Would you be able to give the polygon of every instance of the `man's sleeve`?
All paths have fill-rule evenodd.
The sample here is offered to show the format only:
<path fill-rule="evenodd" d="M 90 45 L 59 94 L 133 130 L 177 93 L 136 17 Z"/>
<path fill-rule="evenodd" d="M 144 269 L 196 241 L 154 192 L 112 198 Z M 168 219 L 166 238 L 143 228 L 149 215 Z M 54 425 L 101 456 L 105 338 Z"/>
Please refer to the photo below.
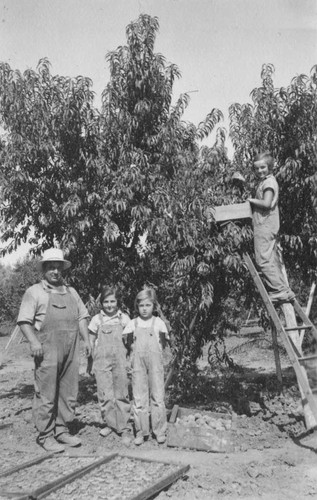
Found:
<path fill-rule="evenodd" d="M 27 289 L 23 296 L 19 311 L 17 322 L 17 324 L 26 323 L 33 325 L 35 320 L 36 311 L 37 303 L 36 298 L 30 289 Z"/>

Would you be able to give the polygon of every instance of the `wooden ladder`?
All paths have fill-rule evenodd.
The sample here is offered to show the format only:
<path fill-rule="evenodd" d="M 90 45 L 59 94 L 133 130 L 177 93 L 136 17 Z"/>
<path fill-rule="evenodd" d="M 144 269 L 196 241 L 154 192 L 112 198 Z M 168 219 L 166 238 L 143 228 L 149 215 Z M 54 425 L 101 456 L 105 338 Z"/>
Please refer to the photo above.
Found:
<path fill-rule="evenodd" d="M 290 360 L 295 372 L 302 397 L 303 408 L 308 405 L 311 411 L 312 417 L 308 418 L 305 412 L 306 427 L 311 428 L 317 426 L 317 354 L 307 356 L 303 355 L 301 348 L 305 333 L 310 332 L 317 341 L 317 330 L 308 317 L 296 299 L 292 300 L 291 303 L 297 315 L 301 320 L 303 324 L 290 327 L 285 327 L 281 321 L 274 305 L 269 296 L 258 272 L 248 253 L 244 253 L 243 259 L 260 294 L 270 318 L 285 347 Z M 299 336 L 299 342 L 296 346 L 291 336 L 296 331 L 301 332 Z M 313 378 L 315 383 L 312 389 L 308 379 L 308 374 L 311 370 L 314 374 Z"/>

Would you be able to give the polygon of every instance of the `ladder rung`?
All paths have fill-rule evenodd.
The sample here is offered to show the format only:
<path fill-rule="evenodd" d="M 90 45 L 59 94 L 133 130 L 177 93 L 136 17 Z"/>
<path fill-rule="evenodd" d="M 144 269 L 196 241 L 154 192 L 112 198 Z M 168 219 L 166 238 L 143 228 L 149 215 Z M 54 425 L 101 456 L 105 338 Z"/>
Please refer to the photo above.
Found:
<path fill-rule="evenodd" d="M 285 327 L 284 330 L 286 331 L 303 330 L 312 328 L 312 326 L 310 325 L 301 325 L 303 326 Z"/>
<path fill-rule="evenodd" d="M 317 355 L 310 355 L 312 356 L 307 356 L 299 358 L 298 359 L 299 362 L 301 363 L 305 363 L 305 361 L 311 361 L 316 360 L 317 362 Z"/>

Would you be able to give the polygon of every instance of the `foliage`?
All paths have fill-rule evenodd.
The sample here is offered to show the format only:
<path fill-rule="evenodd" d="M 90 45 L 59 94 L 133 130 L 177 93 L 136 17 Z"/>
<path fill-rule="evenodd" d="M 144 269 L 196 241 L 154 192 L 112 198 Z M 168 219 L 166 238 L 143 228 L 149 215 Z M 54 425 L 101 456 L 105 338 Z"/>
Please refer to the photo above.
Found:
<path fill-rule="evenodd" d="M 2 253 L 10 252 L 29 237 L 36 252 L 57 242 L 70 248 L 85 246 L 85 238 L 89 222 L 89 213 L 94 203 L 92 197 L 87 196 L 87 184 L 91 193 L 98 180 L 97 168 L 93 160 L 96 156 L 97 148 L 98 113 L 92 108 L 93 94 L 91 88 L 92 82 L 87 78 L 80 76 L 74 79 L 51 75 L 48 59 L 43 59 L 38 64 L 37 71 L 27 70 L 22 74 L 17 70 L 13 71 L 7 63 L 0 63 L 0 110 L 1 124 L 6 133 L 2 141 L 0 174 L 1 180 L 1 211 L 2 223 L 0 229 L 3 241 L 9 241 Z M 31 228 L 35 235 L 30 238 Z"/>
<path fill-rule="evenodd" d="M 10 242 L 4 251 L 10 251 L 33 232 L 34 253 L 54 244 L 64 248 L 73 264 L 70 281 L 94 310 L 101 284 L 114 282 L 122 290 L 126 305 L 132 315 L 135 294 L 145 285 L 157 289 L 162 310 L 172 325 L 175 350 L 180 353 L 179 364 L 182 373 L 192 372 L 205 342 L 223 337 L 228 329 L 238 329 L 244 309 L 251 305 L 253 289 L 241 259 L 241 252 L 252 247 L 252 226 L 230 223 L 218 228 L 212 214 L 212 207 L 239 201 L 247 194 L 231 183 L 232 170 L 237 167 L 250 179 L 249 167 L 256 149 L 271 148 L 281 166 L 278 171 L 282 192 L 282 209 L 286 209 L 292 200 L 285 195 L 287 189 L 303 203 L 299 211 L 283 221 L 290 252 L 304 247 L 306 265 L 314 252 L 314 241 L 307 237 L 315 223 L 312 219 L 314 204 L 313 139 L 315 131 L 315 73 L 308 79 L 296 79 L 287 90 L 276 91 L 273 87 L 271 65 L 265 66 L 262 73 L 263 87 L 252 92 L 254 105 L 233 105 L 230 110 L 231 126 L 230 131 L 235 150 L 233 165 L 229 162 L 225 145 L 225 129 L 217 128 L 213 147 L 201 146 L 200 141 L 211 133 L 222 120 L 222 112 L 214 107 L 197 126 L 183 120 L 184 111 L 189 104 L 189 96 L 185 93 L 173 102 L 173 84 L 181 74 L 176 65 L 167 63 L 163 55 L 153 52 L 159 26 L 157 18 L 143 14 L 126 28 L 127 43 L 106 55 L 110 70 L 110 79 L 102 95 L 102 107 L 100 112 L 93 107 L 92 81 L 83 77 L 71 78 L 52 75 L 47 59 L 40 60 L 37 71 L 15 72 L 5 63 L 0 64 L 0 119 L 6 133 L 1 142 L 0 155 L 2 240 Z M 297 239 L 298 224 L 301 216 L 304 221 Z M 185 375 L 179 382 L 186 384 Z"/>
<path fill-rule="evenodd" d="M 22 261 L 19 261 L 14 268 L 8 267 L 0 266 L 0 324 L 7 323 L 12 325 L 15 323 L 22 297 L 27 287 L 32 285 L 39 280 L 39 273 L 36 268 L 36 260 L 27 258 Z"/>
<path fill-rule="evenodd" d="M 245 175 L 251 181 L 251 163 L 256 151 L 270 150 L 277 161 L 274 171 L 280 186 L 281 235 L 289 269 L 300 269 L 301 276 L 307 279 L 308 275 L 315 275 L 317 260 L 317 233 L 316 212 L 317 196 L 316 185 L 317 173 L 316 169 L 317 107 L 317 65 L 312 68 L 310 77 L 302 74 L 293 78 L 288 87 L 274 88 L 273 82 L 274 68 L 272 64 L 265 64 L 261 70 L 262 86 L 254 89 L 251 93 L 253 104 L 235 104 L 230 107 L 230 133 L 235 149 L 234 163 Z"/>
<path fill-rule="evenodd" d="M 107 55 L 111 76 L 103 94 L 102 110 L 98 112 L 92 106 L 91 82 L 82 76 L 73 79 L 51 75 L 47 59 L 40 61 L 37 72 L 29 70 L 22 75 L 5 64 L 0 66 L 0 116 L 7 133 L 1 152 L 3 240 L 13 239 L 9 251 L 28 236 L 31 226 L 35 231 L 34 244 L 40 241 L 42 249 L 57 242 L 67 250 L 73 263 L 72 282 L 85 298 L 98 295 L 98 287 L 105 282 L 116 282 L 122 290 L 128 307 L 132 314 L 134 294 L 146 283 L 157 288 L 162 309 L 172 324 L 176 347 L 188 361 L 184 369 L 192 365 L 201 352 L 202 345 L 218 327 L 223 334 L 231 321 L 222 305 L 225 299 L 244 292 L 245 284 L 241 276 L 240 247 L 251 241 L 251 228 L 230 224 L 219 231 L 210 212 L 206 208 L 233 200 L 238 194 L 227 189 L 231 173 L 225 147 L 225 131 L 219 127 L 213 148 L 199 147 L 199 141 L 210 133 L 222 119 L 222 112 L 212 109 L 198 126 L 183 121 L 182 116 L 189 103 L 189 95 L 183 94 L 173 103 L 173 82 L 181 75 L 176 65 L 167 63 L 163 55 L 153 52 L 159 21 L 144 14 L 126 28 L 127 44 Z"/>

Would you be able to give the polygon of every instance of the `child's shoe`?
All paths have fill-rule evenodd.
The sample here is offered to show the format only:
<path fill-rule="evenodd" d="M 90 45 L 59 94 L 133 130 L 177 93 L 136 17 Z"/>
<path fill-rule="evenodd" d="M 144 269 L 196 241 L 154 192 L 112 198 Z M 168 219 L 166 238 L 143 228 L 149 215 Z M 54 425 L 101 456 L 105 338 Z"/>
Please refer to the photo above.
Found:
<path fill-rule="evenodd" d="M 129 431 L 124 431 L 121 435 L 121 441 L 124 446 L 129 446 L 131 442 L 131 436 Z"/>
<path fill-rule="evenodd" d="M 144 443 L 144 436 L 141 434 L 137 434 L 136 438 L 134 440 L 134 444 L 138 446 Z"/>
<path fill-rule="evenodd" d="M 111 428 L 107 427 L 103 427 L 105 428 L 101 429 L 99 434 L 103 437 L 107 437 L 108 436 L 113 432 Z"/>
<path fill-rule="evenodd" d="M 156 439 L 159 444 L 161 444 L 165 443 L 166 439 L 166 436 L 164 434 L 156 436 Z"/>

